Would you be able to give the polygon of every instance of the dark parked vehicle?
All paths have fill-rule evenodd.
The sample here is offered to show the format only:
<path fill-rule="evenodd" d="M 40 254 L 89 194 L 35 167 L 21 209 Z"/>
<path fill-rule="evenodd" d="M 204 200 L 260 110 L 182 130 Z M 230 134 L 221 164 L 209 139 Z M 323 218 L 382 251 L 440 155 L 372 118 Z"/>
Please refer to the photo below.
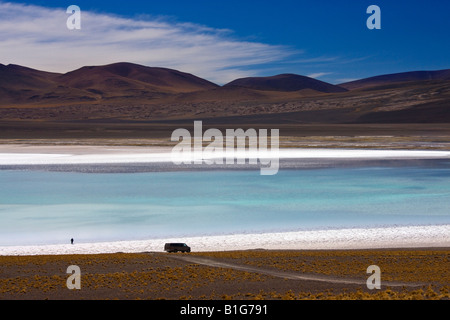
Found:
<path fill-rule="evenodd" d="M 185 252 L 189 253 L 191 252 L 191 248 L 184 243 L 166 243 L 164 249 L 166 252 L 173 253 L 181 252 L 185 253 Z"/>

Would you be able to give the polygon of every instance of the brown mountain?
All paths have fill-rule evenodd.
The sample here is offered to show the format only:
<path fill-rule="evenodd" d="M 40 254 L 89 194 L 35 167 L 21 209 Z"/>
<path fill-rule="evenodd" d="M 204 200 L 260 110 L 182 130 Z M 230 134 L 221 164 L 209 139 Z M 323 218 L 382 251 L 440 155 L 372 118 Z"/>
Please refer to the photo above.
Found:
<path fill-rule="evenodd" d="M 7 121 L 37 120 L 42 121 L 89 122 L 93 121 L 110 122 L 156 122 L 204 119 L 233 123 L 300 123 L 450 123 L 450 70 L 412 72 L 374 77 L 345 84 L 346 89 L 311 78 L 290 74 L 267 77 L 237 79 L 222 87 L 193 75 L 169 69 L 147 67 L 129 63 L 118 63 L 110 65 L 85 67 L 65 74 L 45 72 L 15 65 L 0 65 L 0 120 Z"/>
<path fill-rule="evenodd" d="M 33 69 L 17 65 L 11 64 L 7 66 L 0 64 L 0 87 L 19 85 L 26 87 L 44 87 L 55 78 L 60 74 L 57 73 L 52 73 Z M 46 83 L 43 86 L 42 83 Z"/>
<path fill-rule="evenodd" d="M 243 102 L 283 101 L 334 92 L 342 92 L 346 90 L 321 81 L 299 75 L 287 74 L 264 78 L 253 78 L 239 79 L 221 87 L 211 82 L 193 75 L 170 69 L 150 67 L 129 63 L 116 63 L 102 66 L 88 66 L 63 74 L 46 72 L 16 65 L 0 66 L 0 106 L 36 105 L 51 106 L 74 104 L 113 104 L 117 105 L 148 104 L 169 104 L 202 103 Z"/>
<path fill-rule="evenodd" d="M 0 66 L 0 105 L 46 104 L 75 103 L 106 101 L 122 102 L 124 100 L 145 101 L 177 94 L 218 88 L 218 85 L 190 74 L 164 68 L 154 68 L 128 63 L 117 63 L 112 65 L 83 67 L 77 70 L 63 74 L 46 72 L 16 65 Z"/>
<path fill-rule="evenodd" d="M 11 64 L 7 66 L 0 64 L 0 102 L 15 103 L 30 101 L 35 94 L 39 92 L 49 92 L 56 89 L 57 85 L 53 80 L 60 74 L 46 72 Z"/>
<path fill-rule="evenodd" d="M 283 74 L 269 77 L 253 77 L 238 79 L 226 84 L 225 87 L 238 87 L 251 89 L 265 91 L 273 91 L 290 92 L 304 90 L 312 90 L 324 93 L 334 93 L 347 91 L 348 90 L 316 79 L 294 74 Z"/>
<path fill-rule="evenodd" d="M 417 71 L 382 75 L 363 79 L 345 83 L 339 84 L 339 86 L 350 90 L 362 89 L 376 87 L 405 84 L 406 85 L 410 85 L 410 82 L 416 82 L 436 80 L 445 81 L 450 81 L 450 68 L 445 70 L 433 71 Z"/>
<path fill-rule="evenodd" d="M 190 74 L 170 69 L 149 67 L 128 63 L 117 63 L 103 66 L 93 66 L 83 67 L 77 70 L 65 74 L 56 79 L 59 83 L 76 88 L 91 91 L 96 93 L 112 91 L 116 94 L 122 92 L 132 92 L 141 90 L 143 92 L 171 93 L 192 92 L 217 88 L 218 85 Z"/>

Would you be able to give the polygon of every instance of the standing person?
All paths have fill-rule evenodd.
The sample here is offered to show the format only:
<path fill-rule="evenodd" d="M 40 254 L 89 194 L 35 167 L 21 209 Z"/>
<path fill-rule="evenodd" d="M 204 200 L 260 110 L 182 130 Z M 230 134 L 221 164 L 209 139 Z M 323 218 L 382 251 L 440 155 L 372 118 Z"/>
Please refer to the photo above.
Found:
<path fill-rule="evenodd" d="M 72 237 L 71 242 L 72 246 L 74 243 L 74 239 Z"/>

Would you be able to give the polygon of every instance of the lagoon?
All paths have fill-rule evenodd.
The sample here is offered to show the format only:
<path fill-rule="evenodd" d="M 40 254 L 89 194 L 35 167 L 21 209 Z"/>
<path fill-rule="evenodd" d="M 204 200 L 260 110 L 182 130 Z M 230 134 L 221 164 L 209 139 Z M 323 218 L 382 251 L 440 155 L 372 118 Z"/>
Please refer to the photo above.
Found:
<path fill-rule="evenodd" d="M 448 161 L 436 161 L 421 165 L 405 161 L 402 165 L 373 165 L 303 168 L 284 168 L 275 176 L 261 176 L 254 170 L 189 170 L 150 172 L 125 172 L 91 173 L 67 170 L 62 172 L 36 169 L 0 170 L 0 246 L 39 245 L 68 243 L 72 237 L 79 243 L 140 240 L 176 237 L 180 238 L 196 236 L 283 232 L 303 230 L 317 230 L 450 224 L 450 165 Z"/>

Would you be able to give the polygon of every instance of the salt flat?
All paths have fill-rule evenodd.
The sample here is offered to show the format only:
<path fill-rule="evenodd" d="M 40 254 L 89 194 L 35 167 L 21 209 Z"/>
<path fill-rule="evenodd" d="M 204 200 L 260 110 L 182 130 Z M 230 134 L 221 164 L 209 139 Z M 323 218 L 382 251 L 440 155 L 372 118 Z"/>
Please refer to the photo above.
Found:
<path fill-rule="evenodd" d="M 174 158 L 170 148 L 166 147 L 117 147 L 95 146 L 34 146 L 12 145 L 0 145 L 0 165 L 10 165 L 79 164 L 144 163 L 171 162 L 175 159 L 181 160 L 178 155 Z M 418 150 L 387 150 L 333 149 L 280 149 L 261 153 L 255 152 L 235 152 L 236 158 L 250 158 L 257 157 L 288 159 L 409 159 L 450 159 L 450 151 Z M 202 159 L 212 159 L 226 156 L 226 153 L 202 153 Z"/>
<path fill-rule="evenodd" d="M 138 241 L 125 241 L 94 243 L 85 243 L 32 246 L 20 246 L 0 247 L 0 256 L 17 255 L 50 255 L 83 254 L 118 253 L 162 252 L 166 242 L 186 242 L 194 252 L 226 251 L 264 249 L 271 250 L 332 250 L 367 249 L 450 247 L 450 225 L 437 225 L 435 226 L 411 226 L 376 228 L 337 229 L 288 232 L 276 233 L 220 235 L 182 238 L 153 239 Z"/>

